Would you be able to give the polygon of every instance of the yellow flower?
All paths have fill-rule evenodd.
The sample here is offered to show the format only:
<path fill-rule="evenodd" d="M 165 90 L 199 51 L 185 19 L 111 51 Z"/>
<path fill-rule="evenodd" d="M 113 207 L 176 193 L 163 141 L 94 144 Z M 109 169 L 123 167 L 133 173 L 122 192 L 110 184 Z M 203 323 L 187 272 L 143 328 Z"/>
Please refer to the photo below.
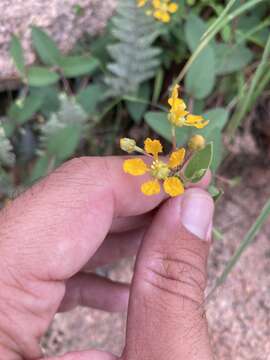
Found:
<path fill-rule="evenodd" d="M 193 115 L 188 113 L 188 111 L 186 111 L 186 105 L 184 101 L 179 96 L 179 85 L 175 85 L 172 91 L 172 94 L 168 101 L 169 105 L 171 106 L 169 116 L 168 114 L 168 119 L 172 124 L 173 125 L 177 127 L 188 126 L 192 126 L 200 129 L 205 127 L 208 123 L 208 121 L 204 120 L 202 116 Z"/>
<path fill-rule="evenodd" d="M 171 18 L 171 14 L 175 13 L 177 11 L 178 7 L 178 5 L 177 4 L 172 2 L 169 0 L 153 0 L 152 3 L 153 9 L 154 7 L 153 15 L 155 18 L 165 23 L 166 23 L 170 22 Z"/>
<path fill-rule="evenodd" d="M 150 166 L 145 163 L 142 159 L 138 158 L 131 159 L 124 161 L 123 168 L 126 173 L 136 176 L 144 175 L 148 172 L 150 173 L 153 179 L 142 184 L 141 191 L 146 195 L 151 196 L 160 193 L 161 188 L 160 181 L 163 181 L 163 187 L 165 192 L 169 195 L 173 197 L 180 195 L 184 192 L 184 186 L 181 180 L 177 177 L 173 171 L 178 167 L 183 164 L 185 155 L 185 149 L 183 148 L 179 149 L 171 154 L 168 162 L 159 159 L 158 154 L 162 152 L 162 144 L 157 140 L 153 140 L 148 137 L 145 141 L 145 152 L 152 157 L 152 162 Z"/>
<path fill-rule="evenodd" d="M 151 5 L 149 0 L 137 0 L 137 6 L 139 7 L 143 7 L 147 5 L 149 5 L 146 12 L 147 15 L 151 15 L 158 20 L 162 22 L 166 23 L 170 22 L 171 18 L 171 14 L 175 13 L 178 9 L 178 5 L 170 0 L 151 0 Z"/>

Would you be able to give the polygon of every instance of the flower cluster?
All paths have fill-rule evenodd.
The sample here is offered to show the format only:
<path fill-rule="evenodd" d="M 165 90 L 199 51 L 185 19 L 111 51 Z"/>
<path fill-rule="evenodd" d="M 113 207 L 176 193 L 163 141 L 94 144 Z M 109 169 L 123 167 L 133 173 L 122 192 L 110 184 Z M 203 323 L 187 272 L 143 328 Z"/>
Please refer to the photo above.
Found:
<path fill-rule="evenodd" d="M 169 105 L 171 106 L 168 118 L 172 125 L 177 127 L 188 126 L 192 126 L 197 128 L 200 129 L 204 128 L 208 123 L 208 121 L 205 121 L 202 116 L 194 115 L 190 114 L 186 109 L 187 107 L 184 101 L 184 100 L 179 97 L 179 85 L 175 85 L 173 89 L 172 94 L 168 101 Z"/>
<path fill-rule="evenodd" d="M 147 15 L 151 15 L 158 20 L 162 22 L 166 23 L 170 22 L 171 18 L 171 15 L 177 11 L 178 7 L 178 5 L 170 0 L 137 0 L 137 3 L 138 7 L 147 7 L 146 12 Z"/>
<path fill-rule="evenodd" d="M 144 142 L 144 148 L 138 147 L 134 139 L 124 138 L 120 139 L 120 146 L 122 150 L 131 153 L 135 151 L 140 153 L 151 159 L 149 163 L 140 158 L 133 158 L 124 161 L 123 168 L 125 173 L 135 176 L 140 176 L 149 173 L 152 179 L 142 184 L 141 189 L 142 193 L 148 196 L 154 195 L 160 193 L 162 184 L 165 193 L 172 197 L 181 195 L 185 190 L 185 179 L 182 170 L 188 157 L 187 152 L 185 148 L 176 149 L 175 127 L 190 126 L 201 128 L 205 127 L 209 123 L 203 117 L 189 114 L 186 110 L 186 106 L 183 100 L 178 95 L 179 86 L 175 86 L 168 102 L 171 107 L 169 111 L 168 119 L 172 127 L 172 136 L 173 150 L 167 159 L 160 159 L 159 154 L 163 153 L 163 147 L 159 140 L 154 140 L 147 138 Z M 203 136 L 199 135 L 193 135 L 188 143 L 189 154 L 195 151 L 199 151 L 205 147 L 205 140 Z"/>

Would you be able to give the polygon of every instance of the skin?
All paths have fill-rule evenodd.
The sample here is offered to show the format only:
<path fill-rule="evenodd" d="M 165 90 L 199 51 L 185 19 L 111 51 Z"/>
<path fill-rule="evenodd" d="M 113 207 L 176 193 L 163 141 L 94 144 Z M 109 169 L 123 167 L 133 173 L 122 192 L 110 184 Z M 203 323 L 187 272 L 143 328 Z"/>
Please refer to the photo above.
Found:
<path fill-rule="evenodd" d="M 206 278 L 206 264 L 210 241 L 208 232 L 203 221 L 211 222 L 213 211 L 213 202 L 204 189 L 210 182 L 209 174 L 197 185 L 202 189 L 189 189 L 183 197 L 167 200 L 164 194 L 146 198 L 139 190 L 141 184 L 148 180 L 147 176 L 135 177 L 124 174 L 122 170 L 123 159 L 119 157 L 79 158 L 68 162 L 20 196 L 4 209 L 0 214 L 0 359 L 11 360 L 29 360 L 42 358 L 39 340 L 48 328 L 56 312 L 69 310 L 79 305 L 88 306 L 110 311 L 124 311 L 128 308 L 127 341 L 121 360 L 154 360 L 165 359 L 208 360 L 212 359 L 205 317 L 202 304 Z M 138 253 L 130 297 L 129 285 L 113 282 L 90 273 L 95 267 L 113 262 L 122 257 Z M 63 356 L 61 360 L 111 360 L 117 358 L 111 354 L 91 350 L 83 353 L 74 353 Z M 199 204 L 194 211 L 190 208 L 191 198 Z M 196 226 L 188 221 L 188 210 L 193 222 L 198 218 Z"/>

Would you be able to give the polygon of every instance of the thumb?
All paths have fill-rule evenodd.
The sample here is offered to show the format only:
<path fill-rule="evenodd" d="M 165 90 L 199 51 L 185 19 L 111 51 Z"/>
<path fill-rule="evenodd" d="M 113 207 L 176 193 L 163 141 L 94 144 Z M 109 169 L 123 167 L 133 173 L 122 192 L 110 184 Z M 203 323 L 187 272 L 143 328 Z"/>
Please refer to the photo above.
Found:
<path fill-rule="evenodd" d="M 130 299 L 127 332 L 127 342 L 122 358 L 127 360 L 170 359 L 203 360 L 212 360 L 206 321 L 203 308 L 204 292 L 206 284 L 206 267 L 209 248 L 211 240 L 212 220 L 214 209 L 214 204 L 209 194 L 202 189 L 189 189 L 181 198 L 170 199 L 161 207 L 148 231 L 145 236 L 137 261 Z"/>

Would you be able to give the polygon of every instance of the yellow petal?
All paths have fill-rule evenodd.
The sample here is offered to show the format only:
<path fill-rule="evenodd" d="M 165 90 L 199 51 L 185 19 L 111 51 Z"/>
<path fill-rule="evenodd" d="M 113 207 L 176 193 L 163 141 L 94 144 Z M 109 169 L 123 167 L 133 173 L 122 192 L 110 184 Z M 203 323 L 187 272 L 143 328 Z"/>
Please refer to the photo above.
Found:
<path fill-rule="evenodd" d="M 144 143 L 145 146 L 144 147 L 145 151 L 149 154 L 151 154 L 156 158 L 158 157 L 158 153 L 162 153 L 163 149 L 161 144 L 159 140 L 153 140 L 149 138 L 147 138 Z"/>
<path fill-rule="evenodd" d="M 152 180 L 154 181 L 149 181 L 142 184 L 141 189 L 142 193 L 148 196 L 155 195 L 160 193 L 160 185 L 158 181 L 156 180 Z"/>
<path fill-rule="evenodd" d="M 185 157 L 185 152 L 186 154 L 185 148 L 180 148 L 180 149 L 172 153 L 169 159 L 169 167 L 172 169 L 177 167 L 181 165 L 182 165 Z"/>
<path fill-rule="evenodd" d="M 164 190 L 164 191 L 172 197 L 175 197 L 180 195 L 184 193 L 184 188 L 183 184 L 179 178 L 175 177 L 170 177 L 166 179 L 163 184 Z"/>
<path fill-rule="evenodd" d="M 204 122 L 193 125 L 195 127 L 198 129 L 201 129 L 208 125 L 209 121 L 204 121 Z"/>
<path fill-rule="evenodd" d="M 177 85 L 175 85 L 172 91 L 171 98 L 170 97 L 168 101 L 170 105 L 174 105 L 173 104 L 176 99 L 178 99 L 178 92 L 180 87 L 177 83 Z"/>
<path fill-rule="evenodd" d="M 187 121 L 187 122 L 191 124 L 196 123 L 203 121 L 203 117 L 199 115 L 194 115 L 190 114 L 189 116 L 188 114 Z"/>
<path fill-rule="evenodd" d="M 184 110 L 185 108 L 186 110 L 186 105 L 184 101 L 182 99 L 178 98 L 174 99 L 175 98 L 170 98 L 168 101 L 168 103 L 172 106 L 172 110 L 175 109 L 176 109 L 180 108 Z"/>
<path fill-rule="evenodd" d="M 201 116 L 189 114 L 187 117 L 185 124 L 187 126 L 193 126 L 199 129 L 203 128 L 208 125 L 209 121 L 203 120 L 205 119 Z"/>
<path fill-rule="evenodd" d="M 139 176 L 145 174 L 148 169 L 147 166 L 142 159 L 136 158 L 134 159 L 125 160 L 123 164 L 123 168 L 124 172 L 135 176 Z"/>
<path fill-rule="evenodd" d="M 175 13 L 178 9 L 178 5 L 175 3 L 171 3 L 170 5 L 169 3 L 168 10 L 170 13 Z"/>
<path fill-rule="evenodd" d="M 163 12 L 161 17 L 161 21 L 165 23 L 171 22 L 170 21 L 170 16 L 168 12 Z"/>

